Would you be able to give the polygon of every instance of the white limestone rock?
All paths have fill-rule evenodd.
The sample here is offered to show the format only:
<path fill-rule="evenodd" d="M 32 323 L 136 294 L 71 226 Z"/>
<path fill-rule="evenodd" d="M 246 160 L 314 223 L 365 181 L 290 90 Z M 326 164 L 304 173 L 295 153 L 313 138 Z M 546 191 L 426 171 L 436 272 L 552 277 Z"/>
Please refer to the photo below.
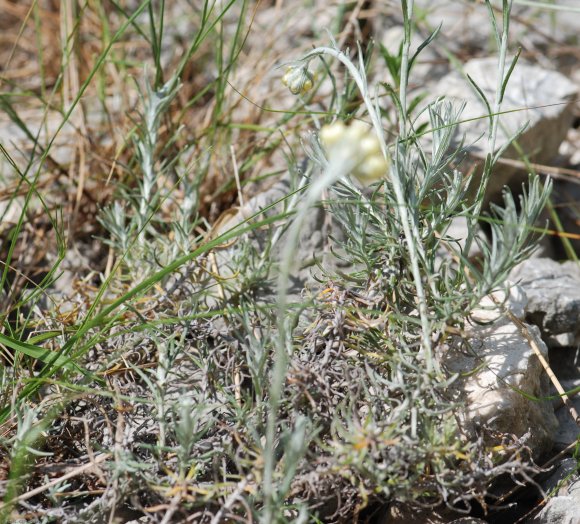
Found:
<path fill-rule="evenodd" d="M 558 490 L 557 495 L 549 499 L 543 509 L 536 517 L 529 521 L 532 524 L 578 524 L 580 521 L 580 481 L 577 474 L 570 473 L 574 480 L 565 484 L 563 487 Z"/>
<path fill-rule="evenodd" d="M 471 324 L 466 327 L 466 337 L 451 346 L 443 358 L 443 364 L 450 372 L 459 374 L 459 378 L 452 386 L 458 398 L 466 403 L 465 409 L 460 415 L 461 424 L 469 437 L 479 433 L 478 428 L 485 426 L 498 433 L 514 435 L 523 439 L 536 459 L 550 450 L 558 424 L 550 401 L 537 402 L 527 397 L 539 398 L 548 396 L 549 386 L 548 379 L 541 364 L 520 328 L 505 315 L 497 304 L 504 302 L 516 317 L 523 318 L 526 299 L 521 289 L 514 285 L 506 302 L 499 292 L 495 297 L 497 303 L 489 297 L 482 301 L 481 308 L 473 312 Z M 533 326 L 526 326 L 546 359 L 548 350 L 539 335 L 539 330 Z"/>
<path fill-rule="evenodd" d="M 558 153 L 559 146 L 564 139 L 573 119 L 573 98 L 578 90 L 577 86 L 560 73 L 519 61 L 511 74 L 503 102 L 496 146 L 496 151 L 503 147 L 518 130 L 527 123 L 527 127 L 517 141 L 532 162 L 546 163 Z M 471 77 L 485 95 L 493 109 L 498 72 L 497 57 L 472 59 L 463 65 L 463 73 L 456 71 L 447 75 L 436 84 L 431 92 L 433 96 L 442 96 L 458 105 L 465 100 L 466 106 L 456 133 L 457 143 L 464 135 L 466 144 L 475 157 L 484 158 L 487 151 L 488 110 L 481 98 L 467 80 L 467 74 Z M 487 194 L 495 200 L 505 185 L 516 185 L 527 175 L 513 166 L 499 165 L 491 179 Z M 505 158 L 520 159 L 521 155 L 511 147 L 503 154 Z"/>
<path fill-rule="evenodd" d="M 552 347 L 564 346 L 574 346 L 580 337 L 580 269 L 576 263 L 571 261 L 560 263 L 545 257 L 526 261 L 516 267 L 510 274 L 510 279 L 517 282 L 525 291 L 528 297 L 528 304 L 526 308 L 527 319 L 539 327 L 548 344 Z"/>

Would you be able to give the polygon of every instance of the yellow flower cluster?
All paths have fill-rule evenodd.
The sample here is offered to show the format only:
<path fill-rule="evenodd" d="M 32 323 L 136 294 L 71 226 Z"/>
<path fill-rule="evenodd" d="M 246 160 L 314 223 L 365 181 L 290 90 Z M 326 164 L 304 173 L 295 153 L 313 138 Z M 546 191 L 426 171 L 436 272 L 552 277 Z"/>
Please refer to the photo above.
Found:
<path fill-rule="evenodd" d="M 306 65 L 302 65 L 298 66 L 289 66 L 286 70 L 281 82 L 288 87 L 292 94 L 297 95 L 303 95 L 312 89 L 314 78 L 313 74 L 309 72 Z"/>
<path fill-rule="evenodd" d="M 339 120 L 332 124 L 322 127 L 320 134 L 320 139 L 330 158 L 337 154 L 343 155 L 348 154 L 356 163 L 351 174 L 364 184 L 368 184 L 380 179 L 386 177 L 389 165 L 382 153 L 379 141 L 372 129 L 366 124 L 360 121 L 354 121 L 349 127 Z"/>

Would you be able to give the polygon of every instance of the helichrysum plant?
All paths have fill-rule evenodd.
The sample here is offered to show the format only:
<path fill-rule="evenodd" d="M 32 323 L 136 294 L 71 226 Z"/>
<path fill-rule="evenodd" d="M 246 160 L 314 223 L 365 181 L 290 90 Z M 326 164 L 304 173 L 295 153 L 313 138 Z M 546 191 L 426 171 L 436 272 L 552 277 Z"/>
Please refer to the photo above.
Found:
<path fill-rule="evenodd" d="M 174 260 L 180 255 L 187 252 L 192 243 L 192 232 L 196 224 L 197 202 L 197 189 L 185 167 L 180 164 L 180 158 L 188 151 L 180 151 L 179 156 L 164 158 L 163 150 L 171 148 L 171 143 L 161 143 L 159 131 L 180 86 L 177 78 L 173 76 L 158 89 L 153 89 L 148 79 L 140 93 L 142 106 L 139 122 L 132 136 L 135 166 L 138 176 L 133 187 L 121 187 L 122 203 L 118 200 L 103 210 L 100 220 L 110 234 L 108 241 L 122 256 L 123 264 L 129 271 L 134 282 L 150 274 L 157 268 Z M 181 202 L 164 221 L 160 218 L 161 212 L 170 207 L 175 193 L 183 193 Z M 167 222 L 172 231 L 173 242 L 160 234 L 158 229 L 166 227 Z"/>
<path fill-rule="evenodd" d="M 334 391 L 337 397 L 304 404 L 303 408 L 320 432 L 310 445 L 325 457 L 317 467 L 303 464 L 302 475 L 336 475 L 357 492 L 364 505 L 375 496 L 421 503 L 469 504 L 470 498 L 482 498 L 491 479 L 513 467 L 522 473 L 532 466 L 517 458 L 517 441 L 505 448 L 502 458 L 496 457 L 479 442 L 462 441 L 446 390 L 455 377 L 447 375 L 436 355 L 444 351 L 447 328 L 461 326 L 484 296 L 504 286 L 508 271 L 529 254 L 536 244 L 530 234 L 549 195 L 552 182 L 542 183 L 533 175 L 521 193 L 519 210 L 510 191 L 504 190 L 504 206 L 492 205 L 489 218 L 481 216 L 486 183 L 500 154 L 494 150 L 502 96 L 507 84 L 505 61 L 511 2 L 504 2 L 503 34 L 497 34 L 500 48 L 498 92 L 490 127 L 488 156 L 481 178 L 468 177 L 458 170 L 466 150 L 451 143 L 463 109 L 437 99 L 425 109 L 430 121 L 429 147 L 415 135 L 406 100 L 410 67 L 416 56 L 410 57 L 410 27 L 413 2 L 403 2 L 406 22 L 398 94 L 392 87 L 388 91 L 399 115 L 399 137 L 387 142 L 381 115 L 381 101 L 368 86 L 360 48 L 358 65 L 335 44 L 310 50 L 291 70 L 302 80 L 317 57 L 332 57 L 339 61 L 356 84 L 365 105 L 352 124 L 337 118 L 322 127 L 310 143 L 310 159 L 315 167 L 291 227 L 280 272 L 279 291 L 278 337 L 270 387 L 270 408 L 265 450 L 265 522 L 283 520 L 284 511 L 278 488 L 283 464 L 274 457 L 277 436 L 296 390 L 283 385 L 296 380 L 296 372 L 308 386 L 323 381 L 328 391 Z M 308 329 L 298 333 L 285 297 L 298 233 L 309 211 L 326 194 L 330 195 L 324 203 L 341 226 L 343 238 L 331 247 L 349 269 L 340 273 L 327 271 L 328 288 L 314 300 L 315 320 Z M 467 244 L 461 244 L 446 234 L 454 217 L 468 217 Z M 480 219 L 491 222 L 491 241 L 489 247 L 477 234 Z M 472 242 L 478 242 L 483 252 L 479 267 L 472 264 L 467 253 Z M 316 418 L 325 401 L 331 403 L 329 426 Z M 470 184 L 481 186 L 473 199 Z M 302 93 L 298 79 L 292 92 Z"/>
<path fill-rule="evenodd" d="M 49 428 L 51 417 L 15 402 L 12 438 L 0 438 L 1 449 L 12 449 L 13 473 L 7 495 L 12 501 L 21 489 L 20 473 L 46 437 L 53 442 L 69 434 L 74 457 L 100 455 L 97 495 L 79 511 L 76 499 L 53 517 L 76 515 L 71 522 L 98 522 L 127 503 L 161 522 L 193 521 L 214 523 L 243 520 L 267 524 L 293 522 L 354 522 L 370 505 L 401 501 L 424 506 L 448 505 L 468 512 L 472 500 L 483 502 L 490 481 L 501 474 L 528 473 L 520 442 L 505 435 L 501 453 L 461 437 L 454 414 L 457 406 L 448 395 L 452 380 L 439 361 L 450 331 L 456 333 L 483 296 L 503 286 L 508 271 L 534 249 L 529 233 L 552 187 L 532 176 L 518 203 L 507 190 L 503 206 L 492 206 L 489 216 L 482 216 L 483 194 L 497 158 L 495 139 L 509 67 L 505 61 L 511 2 L 504 1 L 503 24 L 493 23 L 499 50 L 499 84 L 489 131 L 489 152 L 482 177 L 465 176 L 460 169 L 465 150 L 451 144 L 462 108 L 436 99 L 424 109 L 429 141 L 415 134 L 417 114 L 407 99 L 409 73 L 416 58 L 410 48 L 413 1 L 402 0 L 406 32 L 392 74 L 397 86 L 369 85 L 366 72 L 372 58 L 342 50 L 334 41 L 290 62 L 282 78 L 302 109 L 315 89 L 315 78 L 342 67 L 355 91 L 342 99 L 337 79 L 332 115 L 311 114 L 316 125 L 303 145 L 309 160 L 288 197 L 222 233 L 204 232 L 198 214 L 198 178 L 180 165 L 182 151 L 171 148 L 179 131 L 163 134 L 180 86 L 177 74 L 164 83 L 159 69 L 154 86 L 141 90 L 140 109 L 131 138 L 130 178 L 120 192 L 119 199 L 100 214 L 117 262 L 74 334 L 62 331 L 62 367 L 69 356 L 81 365 L 86 356 L 91 370 L 77 380 L 76 368 L 64 369 L 68 383 L 41 376 L 26 382 L 32 392 L 46 385 L 68 393 L 65 416 Z M 297 241 L 314 206 L 324 206 L 334 229 L 328 250 L 339 269 L 324 265 L 319 252 L 313 254 L 320 286 L 306 289 L 298 301 L 287 294 L 297 261 Z M 202 26 L 194 47 L 215 33 L 223 36 L 221 16 L 214 23 L 212 3 L 204 2 Z M 464 217 L 470 229 L 463 245 L 448 234 L 453 218 Z M 477 229 L 482 218 L 490 222 L 491 242 L 483 243 Z M 476 242 L 484 253 L 476 266 L 468 257 L 469 246 Z M 399 119 L 387 135 L 385 117 L 387 103 Z M 231 63 L 219 69 L 216 82 L 224 85 Z M 66 497 L 60 485 L 54 487 L 51 500 Z M 216 106 L 214 130 L 225 125 Z M 8 372 L 0 373 L 0 385 L 14 382 Z M 228 273 L 219 263 L 230 255 Z M 6 518 L 14 504 L 3 507 Z"/>

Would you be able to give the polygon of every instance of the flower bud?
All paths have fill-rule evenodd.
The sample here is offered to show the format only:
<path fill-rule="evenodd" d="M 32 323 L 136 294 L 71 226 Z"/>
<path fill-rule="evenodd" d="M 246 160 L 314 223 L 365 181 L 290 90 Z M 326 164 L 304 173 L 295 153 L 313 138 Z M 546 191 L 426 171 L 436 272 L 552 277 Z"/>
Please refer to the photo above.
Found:
<path fill-rule="evenodd" d="M 313 88 L 314 77 L 308 70 L 306 65 L 301 65 L 299 66 L 289 66 L 286 71 L 282 79 L 282 83 L 288 87 L 292 94 L 297 95 L 303 95 Z"/>
<path fill-rule="evenodd" d="M 370 136 L 369 134 L 370 130 L 369 126 L 365 123 L 359 120 L 355 120 L 348 126 L 348 138 L 353 141 L 358 142 L 362 140 L 366 136 Z"/>
<path fill-rule="evenodd" d="M 387 173 L 388 165 L 381 153 L 375 154 L 364 159 L 353 172 L 353 175 L 363 183 L 370 183 L 385 177 Z"/>
<path fill-rule="evenodd" d="M 389 162 L 384 158 L 379 140 L 371 127 L 361 121 L 354 121 L 348 128 L 341 121 L 337 121 L 332 124 L 323 127 L 320 132 L 320 139 L 327 152 L 329 159 L 334 158 L 338 155 L 342 158 L 348 158 L 352 160 L 353 169 L 350 174 L 364 184 L 369 184 L 388 175 Z"/>
<path fill-rule="evenodd" d="M 332 124 L 323 126 L 320 132 L 320 137 L 321 141 L 325 148 L 329 149 L 330 148 L 344 138 L 346 127 L 341 121 L 337 121 Z"/>
<path fill-rule="evenodd" d="M 359 143 L 359 148 L 362 155 L 367 156 L 381 154 L 381 150 L 379 141 L 375 135 L 368 134 L 362 138 Z"/>

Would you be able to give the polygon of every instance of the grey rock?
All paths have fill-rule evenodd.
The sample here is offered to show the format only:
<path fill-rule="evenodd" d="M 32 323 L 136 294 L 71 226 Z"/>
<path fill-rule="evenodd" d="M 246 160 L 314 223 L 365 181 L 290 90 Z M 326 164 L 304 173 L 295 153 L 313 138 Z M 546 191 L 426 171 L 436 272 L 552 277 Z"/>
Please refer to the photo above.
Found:
<path fill-rule="evenodd" d="M 580 436 L 580 428 L 574 419 L 567 406 L 563 404 L 563 402 L 560 398 L 557 402 L 559 406 L 555 413 L 559 423 L 558 429 L 555 435 L 554 446 L 555 451 L 560 451 L 565 449 L 577 441 Z M 561 381 L 561 384 L 565 391 L 571 391 L 580 386 L 580 379 L 573 380 Z M 580 396 L 573 396 L 570 400 L 577 412 L 580 413 Z M 552 395 L 556 394 L 556 390 L 552 390 Z"/>
<path fill-rule="evenodd" d="M 429 36 L 434 29 L 441 26 L 435 42 L 423 49 L 412 67 L 411 86 L 417 85 L 419 91 L 427 84 L 439 79 L 450 71 L 450 65 L 446 50 L 457 56 L 473 55 L 489 47 L 490 28 L 488 15 L 484 6 L 469 2 L 460 2 L 456 0 L 415 0 L 415 9 L 426 14 L 425 18 L 414 28 L 411 41 L 411 50 L 416 50 Z M 384 22 L 375 24 L 375 31 L 379 34 L 381 42 L 391 54 L 397 55 L 403 36 L 403 22 L 401 13 L 396 10 Z"/>
<path fill-rule="evenodd" d="M 418 80 L 417 84 L 419 85 L 418 92 L 424 87 L 424 81 L 428 78 L 431 82 L 435 79 L 439 79 L 448 73 L 449 67 L 448 61 L 442 56 L 436 46 L 431 45 L 423 49 L 420 58 L 414 66 L 412 70 L 411 86 Z M 392 55 L 397 56 L 400 44 L 404 36 L 404 30 L 402 22 L 390 26 L 383 34 L 381 38 L 381 43 L 388 51 Z M 412 35 L 411 47 L 414 49 L 418 48 L 428 35 L 413 32 Z"/>
<path fill-rule="evenodd" d="M 466 328 L 467 339 L 452 345 L 442 357 L 443 365 L 452 373 L 457 373 L 460 378 L 451 386 L 457 397 L 465 402 L 465 407 L 458 416 L 467 435 L 476 436 L 480 427 L 484 426 L 499 433 L 514 435 L 521 438 L 536 459 L 551 449 L 557 424 L 551 402 L 535 402 L 526 398 L 525 393 L 537 398 L 547 397 L 549 392 L 548 379 L 526 336 L 515 323 L 500 311 L 493 300 L 489 297 L 482 301 L 481 308 L 472 314 L 473 323 Z M 506 303 L 515 316 L 522 315 L 526 297 L 512 287 L 512 292 Z M 543 355 L 547 357 L 548 349 L 539 336 L 539 330 L 534 326 L 526 326 L 529 334 L 533 337 Z M 501 304 L 504 297 L 496 295 L 496 300 Z"/>
<path fill-rule="evenodd" d="M 566 483 L 572 482 L 578 479 L 578 470 L 579 466 L 577 461 L 572 458 L 565 458 L 556 466 L 544 480 L 540 481 L 540 485 L 543 490 L 548 496 L 552 494 L 557 494 L 561 489 L 565 487 Z"/>
<path fill-rule="evenodd" d="M 518 283 L 525 291 L 528 297 L 527 313 L 526 318 L 540 328 L 550 346 L 571 345 L 577 341 L 580 333 L 580 267 L 575 263 L 571 261 L 560 263 L 545 257 L 526 261 L 516 267 L 510 274 L 510 279 Z"/>
<path fill-rule="evenodd" d="M 562 10 L 554 10 L 548 9 L 536 11 L 536 16 L 540 15 L 537 23 L 543 24 L 546 31 L 558 39 L 567 41 L 567 43 L 573 46 L 580 43 L 580 17 L 577 12 L 578 6 L 577 0 L 560 0 L 556 3 Z M 566 9 L 569 6 L 569 10 Z"/>
<path fill-rule="evenodd" d="M 436 41 L 421 52 L 412 70 L 411 84 L 422 86 L 438 79 L 449 71 L 449 61 L 443 50 L 447 50 L 458 58 L 479 56 L 496 52 L 488 11 L 483 3 L 452 0 L 415 0 L 415 12 L 418 23 L 412 35 L 412 52 L 429 36 L 432 30 L 441 25 Z M 533 59 L 543 67 L 550 69 L 555 68 L 563 69 L 572 75 L 578 69 L 576 65 L 577 61 L 572 54 L 579 41 L 580 27 L 580 17 L 576 16 L 573 11 L 542 9 L 514 4 L 510 24 L 510 38 L 520 41 L 528 50 L 535 49 Z M 379 17 L 375 24 L 375 31 L 383 45 L 391 52 L 396 54 L 402 39 L 403 20 L 399 9 L 394 9 L 383 20 Z M 562 0 L 559 4 L 577 7 L 577 0 Z M 558 53 L 553 53 L 554 41 L 569 44 L 560 46 Z"/>
<path fill-rule="evenodd" d="M 431 0 L 417 0 L 416 7 L 428 10 L 427 20 L 430 27 L 435 28 L 441 25 L 438 41 L 444 44 L 449 51 L 456 55 L 462 54 L 488 48 L 490 27 L 487 13 L 483 6 L 468 2 L 459 2 L 455 0 L 439 0 L 435 2 Z M 422 38 L 427 36 L 425 31 Z"/>
<path fill-rule="evenodd" d="M 511 75 L 502 106 L 502 112 L 496 145 L 496 151 L 505 146 L 511 137 L 527 122 L 527 127 L 518 140 L 519 145 L 532 161 L 544 164 L 557 154 L 560 144 L 564 139 L 573 117 L 572 99 L 578 90 L 577 86 L 561 74 L 533 65 L 518 63 Z M 493 107 L 498 72 L 497 58 L 474 58 L 463 65 L 463 73 L 453 72 L 443 78 L 433 87 L 432 94 L 442 96 L 459 104 L 465 100 L 466 106 L 461 118 L 464 123 L 460 124 L 456 132 L 457 142 L 465 136 L 465 143 L 475 157 L 483 159 L 487 151 L 488 109 L 475 90 L 470 86 L 466 75 L 470 76 L 479 87 Z M 487 192 L 492 200 L 497 200 L 504 185 L 516 186 L 528 176 L 511 165 L 500 165 L 491 179 Z M 522 156 L 511 146 L 503 155 L 507 158 L 518 159 Z"/>
<path fill-rule="evenodd" d="M 549 499 L 540 513 L 535 517 L 529 521 L 529 524 L 580 524 L 580 480 L 575 480 L 559 489 L 557 495 Z"/>
<path fill-rule="evenodd" d="M 483 4 L 476 2 L 465 2 L 454 0 L 415 0 L 415 8 L 421 12 L 426 12 L 426 19 L 431 27 L 436 27 L 442 22 L 441 39 L 455 55 L 467 54 L 474 51 L 494 49 L 490 39 L 491 30 L 488 12 Z M 563 10 L 549 9 L 539 9 L 533 6 L 518 5 L 514 2 L 510 24 L 510 32 L 513 37 L 525 42 L 527 47 L 540 47 L 556 40 L 565 41 L 572 45 L 579 43 L 580 19 L 573 10 L 578 6 L 577 0 L 558 0 L 558 6 Z"/>

